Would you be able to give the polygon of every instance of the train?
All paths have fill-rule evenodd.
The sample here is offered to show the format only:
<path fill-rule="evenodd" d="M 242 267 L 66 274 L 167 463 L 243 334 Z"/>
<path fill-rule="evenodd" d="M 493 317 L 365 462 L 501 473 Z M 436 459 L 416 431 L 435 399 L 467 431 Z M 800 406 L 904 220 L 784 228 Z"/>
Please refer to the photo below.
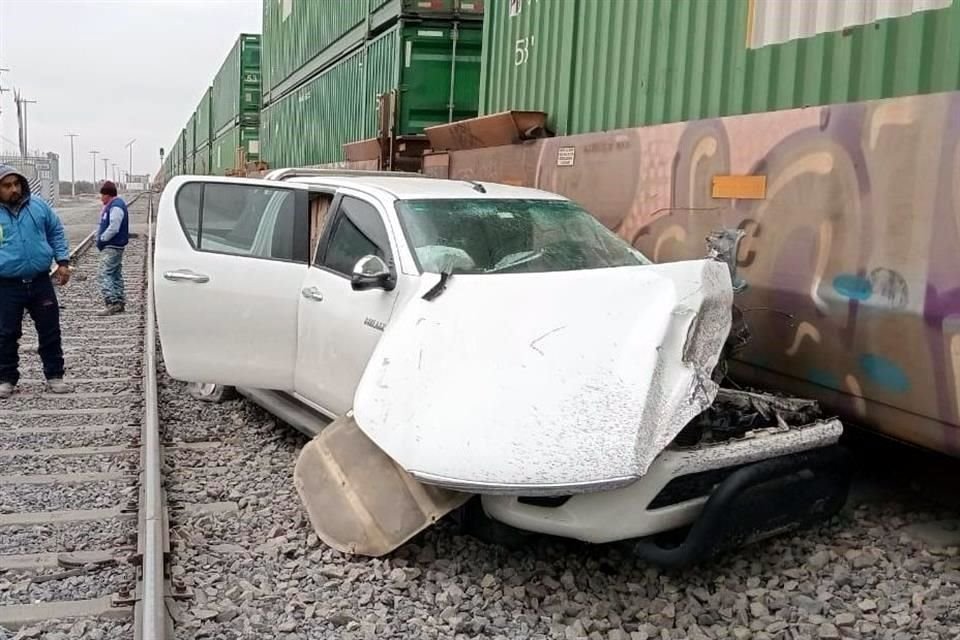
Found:
<path fill-rule="evenodd" d="M 257 138 L 233 144 L 233 165 L 217 169 L 232 175 L 262 175 L 267 167 L 318 166 L 412 170 L 450 179 L 484 180 L 556 191 L 578 203 L 656 262 L 702 256 L 707 234 L 720 227 L 738 228 L 744 235 L 736 265 L 749 286 L 737 299 L 753 338 L 731 368 L 736 380 L 815 399 L 845 420 L 906 443 L 954 456 L 960 456 L 960 192 L 955 185 L 960 161 L 960 2 L 949 0 L 818 2 L 766 0 L 490 0 L 480 3 L 357 0 L 336 6 L 265 1 Z M 168 154 L 157 180 L 204 167 L 186 159 L 191 137 L 180 131 L 176 158 Z"/>

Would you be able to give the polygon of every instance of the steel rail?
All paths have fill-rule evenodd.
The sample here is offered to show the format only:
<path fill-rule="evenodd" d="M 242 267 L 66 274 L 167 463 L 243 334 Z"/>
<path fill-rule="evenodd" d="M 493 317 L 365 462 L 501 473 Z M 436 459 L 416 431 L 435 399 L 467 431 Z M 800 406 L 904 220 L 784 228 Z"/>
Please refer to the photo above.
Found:
<path fill-rule="evenodd" d="M 138 552 L 141 559 L 141 583 L 134 611 L 134 627 L 136 640 L 165 640 L 168 636 L 168 617 L 165 604 L 164 560 L 168 547 L 166 511 L 161 483 L 161 448 L 159 436 L 158 395 L 157 385 L 155 311 L 153 280 L 153 242 L 156 214 L 154 208 L 154 199 L 151 192 L 148 203 L 146 274 L 147 278 L 144 351 L 144 371 L 145 413 L 141 436 L 142 490 L 139 512 Z"/>
<path fill-rule="evenodd" d="M 77 256 L 86 251 L 93 242 L 96 235 L 96 229 L 89 234 L 72 250 L 70 252 L 68 257 L 71 263 L 75 260 Z M 50 268 L 50 273 L 51 277 L 58 267 L 55 265 Z"/>

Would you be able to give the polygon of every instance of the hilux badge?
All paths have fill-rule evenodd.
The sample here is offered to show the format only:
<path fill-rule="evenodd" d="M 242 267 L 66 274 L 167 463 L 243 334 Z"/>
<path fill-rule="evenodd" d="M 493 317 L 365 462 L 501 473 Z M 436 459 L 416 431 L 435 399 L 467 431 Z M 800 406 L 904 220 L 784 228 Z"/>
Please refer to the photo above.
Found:
<path fill-rule="evenodd" d="M 365 325 L 380 331 L 384 331 L 385 327 L 385 323 L 376 320 L 372 318 L 367 317 L 364 321 L 364 325 Z"/>

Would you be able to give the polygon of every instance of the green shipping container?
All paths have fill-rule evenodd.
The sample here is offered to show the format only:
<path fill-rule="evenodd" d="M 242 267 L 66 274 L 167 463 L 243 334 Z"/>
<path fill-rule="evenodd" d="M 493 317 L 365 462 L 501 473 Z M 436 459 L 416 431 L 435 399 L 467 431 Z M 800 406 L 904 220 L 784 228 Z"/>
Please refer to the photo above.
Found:
<path fill-rule="evenodd" d="M 211 144 L 208 142 L 197 149 L 194 155 L 194 167 L 193 172 L 197 175 L 211 175 Z"/>
<path fill-rule="evenodd" d="M 214 79 L 212 86 L 212 133 L 215 138 L 241 122 L 258 124 L 261 105 L 261 40 L 258 34 L 241 34 Z"/>
<path fill-rule="evenodd" d="M 272 95 L 279 97 L 313 74 L 362 44 L 367 32 L 368 0 L 263 0 L 262 87 L 266 104 L 273 100 Z"/>
<path fill-rule="evenodd" d="M 361 46 L 370 34 L 379 33 L 398 22 L 402 17 L 415 17 L 431 20 L 462 18 L 479 22 L 483 18 L 484 0 L 265 0 L 263 5 L 262 78 L 264 106 L 274 102 Z"/>
<path fill-rule="evenodd" d="M 194 111 L 187 124 L 185 131 L 186 133 L 184 141 L 184 156 L 192 154 L 196 146 L 196 135 L 195 137 L 197 118 L 197 112 Z"/>
<path fill-rule="evenodd" d="M 203 96 L 197 108 L 196 115 L 195 145 L 194 150 L 198 149 L 202 146 L 209 143 L 212 138 L 212 132 L 211 109 L 212 103 L 211 98 L 212 92 L 212 88 L 208 87 Z"/>
<path fill-rule="evenodd" d="M 245 154 L 246 162 L 254 162 L 260 159 L 259 126 L 241 125 L 232 128 L 221 134 L 213 143 L 211 157 L 211 175 L 226 175 L 228 170 L 237 168 L 238 151 L 242 148 Z"/>
<path fill-rule="evenodd" d="M 481 113 L 488 114 L 510 109 L 545 110 L 556 133 L 564 135 L 757 112 L 955 90 L 960 86 L 960 3 L 947 0 L 907 0 L 895 8 L 898 17 L 849 22 L 852 12 L 825 12 L 818 2 L 757 0 L 538 0 L 537 2 L 489 2 L 484 29 L 484 56 Z"/>
<path fill-rule="evenodd" d="M 261 113 L 261 130 L 262 158 L 272 167 L 291 167 L 322 163 L 340 157 L 340 144 L 360 138 L 364 130 L 365 110 L 361 100 L 364 68 L 363 64 L 365 51 L 361 49 L 281 100 L 265 108 Z"/>
<path fill-rule="evenodd" d="M 177 143 L 177 153 L 175 157 L 176 167 L 176 175 L 183 175 L 187 173 L 187 158 L 188 154 L 187 149 L 187 145 L 188 137 L 187 128 L 182 129 Z"/>
<path fill-rule="evenodd" d="M 396 88 L 400 90 L 400 107 L 396 131 L 401 135 L 421 134 L 425 127 L 475 117 L 478 111 L 482 36 L 482 29 L 472 23 L 458 23 L 437 25 L 401 23 L 367 45 L 366 95 L 376 107 L 376 96 Z M 369 128 L 365 129 L 365 137 L 376 136 L 376 115 L 372 112 L 367 121 Z"/>
<path fill-rule="evenodd" d="M 400 92 L 396 131 L 402 135 L 420 134 L 425 127 L 477 116 L 482 30 L 474 22 L 431 24 L 401 22 L 358 51 L 261 112 L 261 137 L 264 158 L 271 167 L 319 164 L 341 160 L 343 143 L 375 137 L 377 132 L 377 96 L 392 90 Z"/>

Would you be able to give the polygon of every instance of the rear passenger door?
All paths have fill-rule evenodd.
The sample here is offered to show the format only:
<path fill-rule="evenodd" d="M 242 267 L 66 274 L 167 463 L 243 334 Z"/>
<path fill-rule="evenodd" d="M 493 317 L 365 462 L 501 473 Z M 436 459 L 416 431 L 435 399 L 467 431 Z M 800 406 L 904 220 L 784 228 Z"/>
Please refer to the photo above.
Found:
<path fill-rule="evenodd" d="M 159 334 L 166 368 L 174 379 L 292 391 L 297 347 L 297 311 L 300 288 L 307 270 L 309 247 L 307 187 L 300 185 L 248 179 L 183 177 L 172 180 L 161 197 L 158 213 L 154 265 L 154 286 Z"/>

